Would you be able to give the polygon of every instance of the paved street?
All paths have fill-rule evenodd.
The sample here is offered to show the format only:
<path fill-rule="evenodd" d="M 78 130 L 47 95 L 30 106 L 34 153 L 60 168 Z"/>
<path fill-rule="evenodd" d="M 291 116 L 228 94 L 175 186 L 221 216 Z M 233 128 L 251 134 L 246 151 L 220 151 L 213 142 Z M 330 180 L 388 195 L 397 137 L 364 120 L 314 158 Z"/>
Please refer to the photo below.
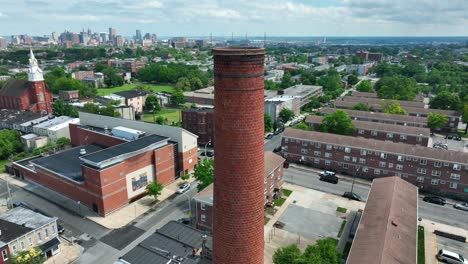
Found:
<path fill-rule="evenodd" d="M 320 170 L 314 170 L 315 172 L 308 170 L 304 170 L 291 167 L 286 169 L 284 175 L 285 181 L 305 187 L 333 194 L 341 195 L 346 191 L 350 191 L 352 183 L 350 178 L 344 178 L 347 180 L 340 180 L 337 185 L 325 182 L 319 180 L 317 173 Z M 426 219 L 453 226 L 462 228 L 468 230 L 468 212 L 466 212 L 455 209 L 450 205 L 441 206 L 424 202 L 420 198 L 419 203 L 419 217 Z M 370 189 L 370 184 L 362 184 L 360 181 L 356 181 L 353 190 L 355 192 L 366 200 Z"/>
<path fill-rule="evenodd" d="M 280 146 L 281 142 L 281 139 L 282 133 L 281 133 L 277 135 L 272 136 L 274 137 L 272 138 L 267 140 L 266 138 L 265 141 L 265 146 L 264 144 L 265 151 L 273 151 L 276 147 Z"/>

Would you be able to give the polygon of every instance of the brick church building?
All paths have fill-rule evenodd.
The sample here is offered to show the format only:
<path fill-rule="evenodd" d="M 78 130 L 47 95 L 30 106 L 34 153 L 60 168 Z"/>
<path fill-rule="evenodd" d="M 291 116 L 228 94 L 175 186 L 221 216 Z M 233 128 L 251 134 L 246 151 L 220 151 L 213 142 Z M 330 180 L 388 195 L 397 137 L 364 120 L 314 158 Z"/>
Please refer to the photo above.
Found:
<path fill-rule="evenodd" d="M 27 111 L 45 114 L 49 114 L 52 113 L 52 94 L 46 89 L 42 70 L 39 68 L 38 63 L 31 49 L 30 53 L 28 75 L 28 80 L 12 79 L 6 83 L 2 89 L 0 89 L 0 109 L 13 109 L 23 111 Z"/>

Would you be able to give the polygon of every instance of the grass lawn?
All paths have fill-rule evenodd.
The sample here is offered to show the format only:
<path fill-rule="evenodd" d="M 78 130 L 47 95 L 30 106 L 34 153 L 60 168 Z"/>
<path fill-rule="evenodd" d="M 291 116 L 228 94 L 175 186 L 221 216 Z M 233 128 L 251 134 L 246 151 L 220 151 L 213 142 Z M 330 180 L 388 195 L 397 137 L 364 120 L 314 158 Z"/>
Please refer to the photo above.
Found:
<path fill-rule="evenodd" d="M 122 86 L 118 87 L 110 88 L 104 88 L 98 89 L 98 94 L 99 96 L 108 95 L 112 93 L 124 91 L 131 90 L 135 89 L 136 86 L 140 86 L 141 85 L 147 87 L 153 91 L 154 92 L 161 92 L 163 91 L 172 93 L 174 90 L 173 86 L 161 85 L 148 84 L 138 83 L 135 83 L 131 84 L 126 84 Z"/>
<path fill-rule="evenodd" d="M 181 109 L 169 108 L 164 108 L 155 113 L 155 117 L 161 116 L 168 119 L 168 125 L 172 125 L 172 122 L 177 123 L 180 121 L 181 116 Z M 143 119 L 145 122 L 149 122 L 153 123 L 154 121 L 152 112 L 147 112 L 146 114 L 145 112 Z"/>
<path fill-rule="evenodd" d="M 283 194 L 287 197 L 289 197 L 291 195 L 292 191 L 287 189 L 284 189 L 283 187 Z"/>
<path fill-rule="evenodd" d="M 418 264 L 424 264 L 425 262 L 425 248 L 424 227 L 420 226 L 418 226 L 418 247 L 417 252 Z"/>
<path fill-rule="evenodd" d="M 468 134 L 465 134 L 465 130 L 463 129 L 458 129 L 458 134 L 463 138 L 468 138 Z"/>
<path fill-rule="evenodd" d="M 346 213 L 347 211 L 347 209 L 342 207 L 337 207 L 336 211 L 342 213 Z"/>
<path fill-rule="evenodd" d="M 277 206 L 279 206 L 279 207 L 283 205 L 286 200 L 286 198 L 284 198 L 280 197 L 280 198 L 274 200 L 274 204 Z"/>
<path fill-rule="evenodd" d="M 341 237 L 343 231 L 347 222 L 347 220 L 343 220 L 342 224 L 341 225 L 337 236 L 340 237 Z"/>

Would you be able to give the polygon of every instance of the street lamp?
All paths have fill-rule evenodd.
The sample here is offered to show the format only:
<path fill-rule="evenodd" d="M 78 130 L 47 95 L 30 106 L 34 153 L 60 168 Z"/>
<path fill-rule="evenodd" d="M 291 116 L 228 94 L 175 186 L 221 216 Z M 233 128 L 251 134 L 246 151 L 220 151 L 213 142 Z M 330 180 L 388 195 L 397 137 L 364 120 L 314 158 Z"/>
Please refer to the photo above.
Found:
<path fill-rule="evenodd" d="M 205 145 L 205 156 L 207 156 L 207 145 L 211 144 L 211 137 L 209 140 Z"/>
<path fill-rule="evenodd" d="M 79 201 L 77 201 L 79 211 L 79 215 L 82 216 L 81 209 L 81 202 Z"/>
<path fill-rule="evenodd" d="M 155 103 L 154 102 L 152 103 L 153 107 L 153 122 L 156 123 L 155 112 Z"/>

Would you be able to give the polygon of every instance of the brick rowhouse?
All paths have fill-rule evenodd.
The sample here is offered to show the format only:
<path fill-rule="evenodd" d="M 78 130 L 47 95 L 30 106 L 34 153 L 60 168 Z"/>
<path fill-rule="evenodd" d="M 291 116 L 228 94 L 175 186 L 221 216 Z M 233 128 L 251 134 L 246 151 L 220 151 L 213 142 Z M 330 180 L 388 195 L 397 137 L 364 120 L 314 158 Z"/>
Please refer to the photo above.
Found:
<path fill-rule="evenodd" d="M 215 151 L 214 210 L 214 246 L 213 263 L 264 264 L 264 229 L 263 225 L 264 209 L 264 145 L 263 141 L 264 129 L 263 119 L 264 113 L 264 62 L 265 50 L 261 48 L 213 48 L 214 64 L 215 88 L 215 125 L 214 136 L 216 144 Z"/>

